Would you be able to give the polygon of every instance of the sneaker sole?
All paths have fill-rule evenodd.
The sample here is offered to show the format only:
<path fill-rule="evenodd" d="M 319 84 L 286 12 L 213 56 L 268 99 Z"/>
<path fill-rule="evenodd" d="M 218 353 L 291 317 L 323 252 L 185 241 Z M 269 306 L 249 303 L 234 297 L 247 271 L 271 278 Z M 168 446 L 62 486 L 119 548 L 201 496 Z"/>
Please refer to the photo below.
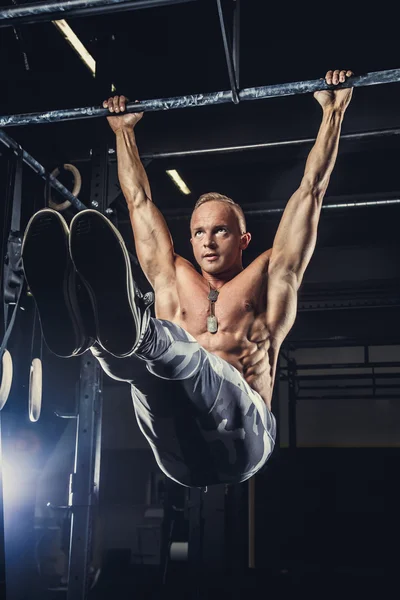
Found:
<path fill-rule="evenodd" d="M 70 234 L 70 252 L 75 267 L 88 290 L 93 306 L 96 322 L 97 338 L 101 346 L 108 352 L 120 358 L 131 354 L 137 343 L 140 319 L 135 303 L 135 294 L 129 256 L 123 239 L 119 232 L 108 219 L 96 211 L 89 209 L 76 214 L 71 223 Z"/>
<path fill-rule="evenodd" d="M 67 224 L 60 214 L 50 209 L 45 209 L 34 214 L 27 226 L 22 245 L 22 255 L 25 277 L 37 307 L 44 339 L 50 351 L 61 357 L 68 357 L 80 355 L 86 348 L 85 344 L 86 339 L 82 332 L 82 324 L 71 299 L 71 271 L 73 267 L 69 256 L 68 245 L 68 238 L 69 232 Z"/>

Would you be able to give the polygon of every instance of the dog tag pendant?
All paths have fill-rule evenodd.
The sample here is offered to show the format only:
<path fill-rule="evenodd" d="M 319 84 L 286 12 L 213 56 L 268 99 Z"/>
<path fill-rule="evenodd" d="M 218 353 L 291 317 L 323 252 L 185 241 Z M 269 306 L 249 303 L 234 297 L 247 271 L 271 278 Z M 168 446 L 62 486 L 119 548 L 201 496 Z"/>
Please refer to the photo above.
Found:
<path fill-rule="evenodd" d="M 217 301 L 219 294 L 218 290 L 214 289 L 210 289 L 210 291 L 208 295 L 208 299 L 212 302 L 214 303 Z"/>
<path fill-rule="evenodd" d="M 207 331 L 211 333 L 216 333 L 218 329 L 218 323 L 217 319 L 215 315 L 212 315 L 207 317 Z"/>

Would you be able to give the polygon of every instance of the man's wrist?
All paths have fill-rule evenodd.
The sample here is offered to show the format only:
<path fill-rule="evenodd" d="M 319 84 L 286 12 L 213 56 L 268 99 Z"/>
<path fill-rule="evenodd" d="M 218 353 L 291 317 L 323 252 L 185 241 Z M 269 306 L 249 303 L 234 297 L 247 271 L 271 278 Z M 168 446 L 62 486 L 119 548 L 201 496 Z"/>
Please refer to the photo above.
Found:
<path fill-rule="evenodd" d="M 121 125 L 121 126 L 114 130 L 115 135 L 123 135 L 126 133 L 134 133 L 134 126 L 132 125 Z"/>
<path fill-rule="evenodd" d="M 344 114 L 346 109 L 342 107 L 338 106 L 328 106 L 323 108 L 323 118 L 330 121 L 339 121 L 343 120 Z"/>

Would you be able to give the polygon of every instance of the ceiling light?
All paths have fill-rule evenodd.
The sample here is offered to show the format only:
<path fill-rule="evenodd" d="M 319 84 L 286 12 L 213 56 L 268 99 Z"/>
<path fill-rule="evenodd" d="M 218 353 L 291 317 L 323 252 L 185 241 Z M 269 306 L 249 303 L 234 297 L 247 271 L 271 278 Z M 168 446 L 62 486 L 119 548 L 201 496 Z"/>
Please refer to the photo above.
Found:
<path fill-rule="evenodd" d="M 92 73 L 95 78 L 96 68 L 96 63 L 94 59 L 74 32 L 65 20 L 57 20 L 52 22 L 59 30 L 71 46 L 76 52 Z"/>
<path fill-rule="evenodd" d="M 183 194 L 187 195 L 191 193 L 191 192 L 176 170 L 167 170 L 166 172 Z"/>
<path fill-rule="evenodd" d="M 52 21 L 52 22 L 62 34 L 70 45 L 75 51 L 79 57 L 83 61 L 90 71 L 95 78 L 96 76 L 96 62 L 93 57 L 83 44 L 76 34 L 72 30 L 68 23 L 63 18 L 59 21 Z M 111 91 L 113 92 L 117 91 L 115 86 L 112 82 L 111 87 Z"/>

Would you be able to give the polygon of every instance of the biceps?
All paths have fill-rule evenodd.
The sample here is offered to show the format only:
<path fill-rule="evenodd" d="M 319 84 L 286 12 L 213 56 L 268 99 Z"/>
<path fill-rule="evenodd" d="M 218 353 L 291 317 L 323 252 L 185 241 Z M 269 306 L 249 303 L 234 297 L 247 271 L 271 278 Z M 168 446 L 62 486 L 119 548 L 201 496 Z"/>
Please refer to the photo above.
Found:
<path fill-rule="evenodd" d="M 172 277 L 174 272 L 174 251 L 172 239 L 168 228 L 164 218 L 156 206 L 149 200 L 143 200 L 130 208 L 130 216 L 134 237 L 136 250 L 139 262 L 147 278 L 153 286 L 157 278 L 162 277 Z"/>
<path fill-rule="evenodd" d="M 286 337 L 293 325 L 296 317 L 297 309 L 297 286 L 293 274 L 279 277 L 273 277 L 269 279 L 267 298 L 267 309 L 266 313 L 267 321 L 267 328 L 272 336 L 282 340 Z"/>

